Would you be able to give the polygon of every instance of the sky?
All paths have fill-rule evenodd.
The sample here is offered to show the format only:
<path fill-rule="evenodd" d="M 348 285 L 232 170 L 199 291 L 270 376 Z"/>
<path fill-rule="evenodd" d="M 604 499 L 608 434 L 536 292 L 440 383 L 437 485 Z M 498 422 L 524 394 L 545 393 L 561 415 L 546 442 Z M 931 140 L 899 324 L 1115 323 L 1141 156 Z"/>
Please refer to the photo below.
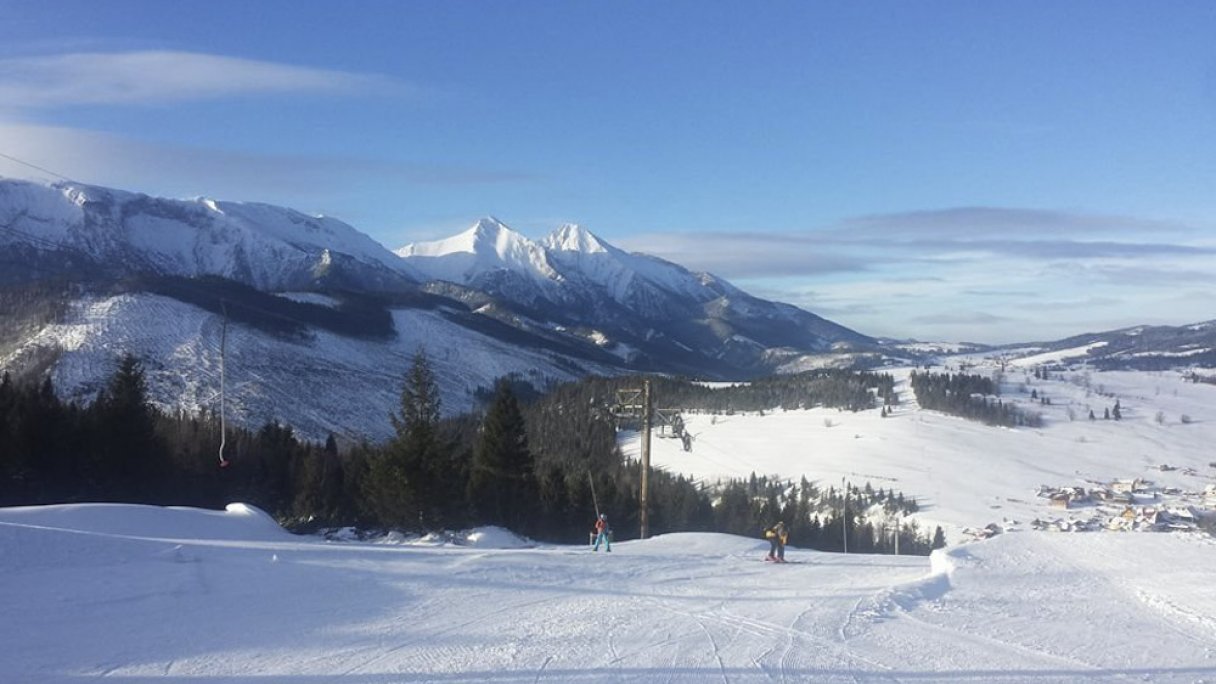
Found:
<path fill-rule="evenodd" d="M 758 296 L 789 302 L 869 335 L 994 343 L 1034 341 L 1140 324 L 1185 324 L 1216 319 L 1216 6 L 1209 2 L 976 3 L 972 2 L 566 3 L 192 1 L 0 2 L 0 176 L 55 180 L 53 175 L 155 195 L 269 202 L 342 219 L 391 248 L 458 233 L 485 215 L 537 239 L 566 222 L 580 223 L 612 244 L 720 275 Z"/>

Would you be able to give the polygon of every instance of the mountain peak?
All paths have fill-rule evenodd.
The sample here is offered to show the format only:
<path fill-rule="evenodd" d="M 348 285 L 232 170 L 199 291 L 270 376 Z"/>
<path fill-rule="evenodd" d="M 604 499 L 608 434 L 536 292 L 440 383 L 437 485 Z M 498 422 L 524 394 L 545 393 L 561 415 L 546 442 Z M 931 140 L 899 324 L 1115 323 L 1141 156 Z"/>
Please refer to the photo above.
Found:
<path fill-rule="evenodd" d="M 558 280 L 559 276 L 549 264 L 543 248 L 494 217 L 484 217 L 462 233 L 438 241 L 415 243 L 397 250 L 396 254 L 411 261 L 433 279 L 469 284 L 485 274 L 502 269 L 525 274 L 542 281 Z"/>
<path fill-rule="evenodd" d="M 495 217 L 491 216 L 487 216 L 478 220 L 471 228 L 466 231 L 466 234 L 476 237 L 495 238 L 502 232 L 514 233 L 507 225 Z"/>
<path fill-rule="evenodd" d="M 609 251 L 608 245 L 584 227 L 578 224 L 568 223 L 561 226 L 549 236 L 545 240 L 543 244 L 547 249 L 558 252 L 598 253 Z"/>

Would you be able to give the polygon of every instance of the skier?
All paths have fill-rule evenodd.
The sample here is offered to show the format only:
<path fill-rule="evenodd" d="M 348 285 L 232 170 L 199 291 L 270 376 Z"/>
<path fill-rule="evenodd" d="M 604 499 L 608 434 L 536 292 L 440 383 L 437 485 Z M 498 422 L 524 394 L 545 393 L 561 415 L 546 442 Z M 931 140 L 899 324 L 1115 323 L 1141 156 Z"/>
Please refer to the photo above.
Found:
<path fill-rule="evenodd" d="M 788 537 L 788 533 L 782 521 L 778 521 L 775 525 L 765 530 L 764 536 L 770 541 L 770 552 L 765 560 L 785 563 L 784 554 L 785 545 Z"/>
<path fill-rule="evenodd" d="M 610 528 L 607 522 L 607 515 L 601 513 L 595 524 L 596 539 L 593 548 L 594 551 L 598 551 L 601 542 L 605 543 L 606 552 L 611 552 L 611 547 Z"/>

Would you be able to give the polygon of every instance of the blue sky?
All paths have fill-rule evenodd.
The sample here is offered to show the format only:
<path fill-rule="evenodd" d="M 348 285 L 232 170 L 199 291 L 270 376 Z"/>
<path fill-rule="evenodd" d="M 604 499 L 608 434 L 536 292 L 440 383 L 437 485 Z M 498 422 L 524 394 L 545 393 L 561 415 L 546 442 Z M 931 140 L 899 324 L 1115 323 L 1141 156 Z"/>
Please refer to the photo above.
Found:
<path fill-rule="evenodd" d="M 457 232 L 484 215 L 494 215 L 528 236 L 541 237 L 563 222 L 578 222 L 614 244 L 720 274 L 756 294 L 793 303 L 871 335 L 991 342 L 1025 341 L 1144 323 L 1180 324 L 1216 318 L 1216 5 L 1210 2 L 890 3 L 234 2 L 0 2 L 0 151 L 82 181 L 162 195 L 264 201 L 340 217 L 392 248 Z M 38 177 L 40 173 L 0 158 L 0 175 Z"/>

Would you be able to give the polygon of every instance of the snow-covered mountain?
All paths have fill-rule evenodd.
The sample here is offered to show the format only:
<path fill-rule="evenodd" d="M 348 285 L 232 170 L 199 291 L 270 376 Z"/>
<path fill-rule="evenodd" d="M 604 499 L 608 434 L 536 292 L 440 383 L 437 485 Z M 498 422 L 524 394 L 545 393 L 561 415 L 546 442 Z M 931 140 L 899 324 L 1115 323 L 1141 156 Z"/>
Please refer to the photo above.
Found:
<path fill-rule="evenodd" d="M 228 369 L 233 416 L 252 427 L 270 419 L 284 420 L 312 438 L 331 431 L 352 436 L 384 435 L 403 372 L 416 349 L 431 350 L 449 412 L 473 408 L 477 391 L 510 372 L 539 385 L 593 373 L 657 371 L 735 380 L 843 346 L 867 348 L 871 339 L 796 308 L 753 298 L 725 281 L 648 255 L 624 253 L 578 225 L 564 225 L 542 242 L 534 242 L 490 217 L 446 240 L 407 246 L 395 254 L 346 223 L 275 206 L 205 199 L 173 200 L 77 183 L 43 184 L 0 178 L 0 369 L 24 375 L 50 374 L 60 392 L 82 401 L 93 397 L 123 351 L 137 354 L 148 370 L 150 395 L 163 409 L 196 411 L 209 408 L 218 389 L 219 334 L 225 317 L 232 323 Z"/>
<path fill-rule="evenodd" d="M 488 217 L 480 220 L 464 232 L 442 240 L 412 244 L 398 249 L 395 253 L 426 279 L 456 283 L 531 306 L 539 299 L 562 299 L 564 280 L 561 275 L 549 262 L 549 256 L 543 248 L 494 218 Z"/>
<path fill-rule="evenodd" d="M 1216 320 L 1180 326 L 1135 326 L 1116 330 L 1078 335 L 1056 341 L 1001 347 L 1012 356 L 1035 355 L 1050 361 L 1084 361 L 1096 368 L 1155 370 L 1188 365 L 1216 367 Z"/>
<path fill-rule="evenodd" d="M 0 282 L 17 280 L 34 273 L 69 271 L 78 276 L 84 271 L 100 275 L 124 276 L 136 273 L 191 277 L 220 276 L 267 291 L 304 289 L 323 286 L 397 292 L 416 282 L 407 265 L 380 244 L 348 225 L 332 218 L 308 216 L 294 210 L 256 203 L 224 202 L 210 199 L 172 200 L 76 183 L 41 184 L 0 178 L 0 249 L 19 260 L 0 277 Z"/>
<path fill-rule="evenodd" d="M 797 308 L 755 298 L 710 273 L 697 273 L 656 257 L 619 250 L 580 225 L 564 224 L 541 242 L 533 242 L 497 220 L 486 217 L 461 234 L 443 240 L 408 245 L 396 251 L 417 272 L 430 281 L 451 283 L 485 292 L 538 324 L 579 330 L 602 346 L 626 350 L 635 358 L 648 358 L 652 367 L 704 373 L 743 374 L 765 371 L 806 354 L 874 348 L 874 340 Z"/>

